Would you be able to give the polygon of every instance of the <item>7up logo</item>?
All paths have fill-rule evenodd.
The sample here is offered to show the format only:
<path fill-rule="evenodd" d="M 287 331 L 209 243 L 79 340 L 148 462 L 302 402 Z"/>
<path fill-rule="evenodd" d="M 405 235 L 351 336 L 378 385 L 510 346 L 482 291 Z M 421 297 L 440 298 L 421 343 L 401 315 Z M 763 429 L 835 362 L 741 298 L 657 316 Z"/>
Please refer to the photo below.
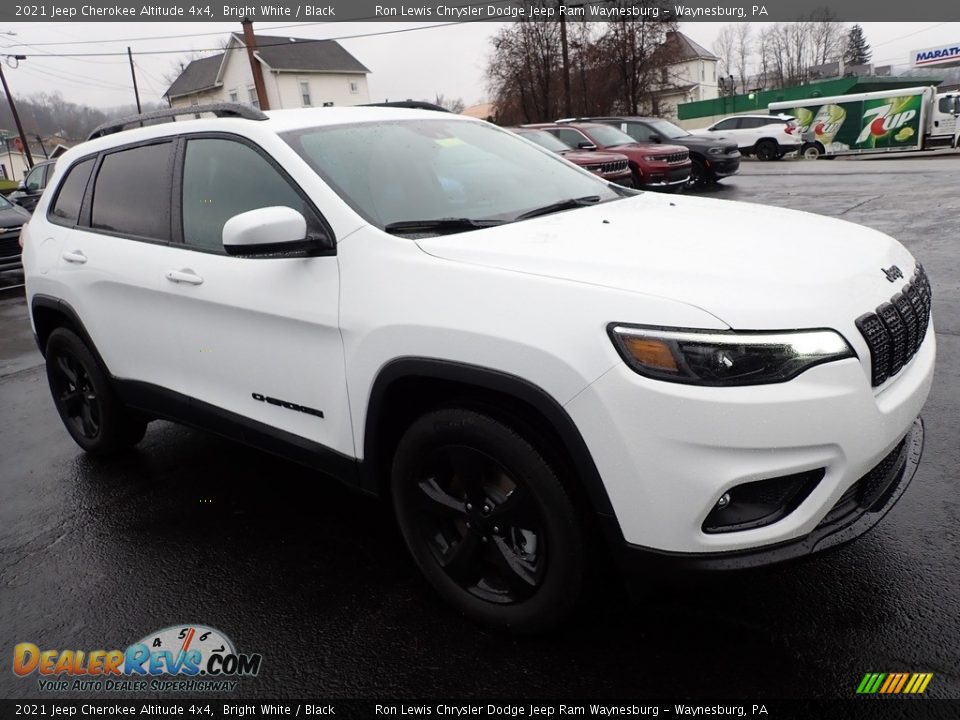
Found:
<path fill-rule="evenodd" d="M 863 117 L 864 126 L 855 142 L 856 145 L 866 144 L 876 146 L 878 140 L 885 140 L 884 145 L 892 145 L 911 142 L 918 129 L 918 96 L 909 96 L 901 98 L 883 100 L 874 107 L 868 107 L 864 110 Z"/>

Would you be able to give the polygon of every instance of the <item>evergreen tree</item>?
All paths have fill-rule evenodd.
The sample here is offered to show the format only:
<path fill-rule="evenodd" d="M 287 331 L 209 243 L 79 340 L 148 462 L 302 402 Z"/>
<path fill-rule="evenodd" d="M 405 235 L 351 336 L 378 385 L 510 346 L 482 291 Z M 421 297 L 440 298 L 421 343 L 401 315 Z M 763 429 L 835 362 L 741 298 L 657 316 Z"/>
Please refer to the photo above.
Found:
<path fill-rule="evenodd" d="M 844 61 L 849 65 L 863 65 L 869 63 L 872 53 L 864 35 L 863 28 L 858 24 L 854 24 L 850 30 L 847 37 L 846 49 L 844 53 Z"/>

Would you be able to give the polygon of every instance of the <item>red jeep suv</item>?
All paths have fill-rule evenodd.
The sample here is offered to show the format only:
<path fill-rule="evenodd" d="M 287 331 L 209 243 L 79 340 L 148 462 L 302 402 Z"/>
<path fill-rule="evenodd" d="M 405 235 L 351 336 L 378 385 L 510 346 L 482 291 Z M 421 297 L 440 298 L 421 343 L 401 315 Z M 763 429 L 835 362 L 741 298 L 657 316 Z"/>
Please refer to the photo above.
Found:
<path fill-rule="evenodd" d="M 571 147 L 583 150 L 599 150 L 621 154 L 627 157 L 633 174 L 634 184 L 636 188 L 674 191 L 680 189 L 688 182 L 692 166 L 687 148 L 678 145 L 638 143 L 629 135 L 616 128 L 601 123 L 565 123 L 561 124 L 543 123 L 522 126 L 541 129 L 553 135 Z"/>

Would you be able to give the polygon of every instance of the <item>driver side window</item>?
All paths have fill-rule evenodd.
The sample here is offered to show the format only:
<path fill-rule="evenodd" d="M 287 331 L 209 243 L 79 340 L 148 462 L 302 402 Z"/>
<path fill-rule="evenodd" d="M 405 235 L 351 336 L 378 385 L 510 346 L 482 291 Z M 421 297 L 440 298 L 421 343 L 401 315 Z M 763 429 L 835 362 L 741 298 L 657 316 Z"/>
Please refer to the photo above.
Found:
<path fill-rule="evenodd" d="M 184 163 L 182 189 L 182 216 L 183 238 L 185 245 L 223 253 L 222 232 L 224 224 L 235 215 L 256 209 L 273 206 L 284 206 L 294 209 L 306 218 L 308 233 L 322 233 L 322 227 L 317 215 L 303 197 L 281 173 L 263 156 L 248 145 L 231 140 L 218 138 L 188 139 Z"/>
<path fill-rule="evenodd" d="M 32 192 L 41 191 L 44 187 L 44 179 L 47 168 L 46 164 L 32 169 L 25 179 L 25 185 L 26 189 Z"/>

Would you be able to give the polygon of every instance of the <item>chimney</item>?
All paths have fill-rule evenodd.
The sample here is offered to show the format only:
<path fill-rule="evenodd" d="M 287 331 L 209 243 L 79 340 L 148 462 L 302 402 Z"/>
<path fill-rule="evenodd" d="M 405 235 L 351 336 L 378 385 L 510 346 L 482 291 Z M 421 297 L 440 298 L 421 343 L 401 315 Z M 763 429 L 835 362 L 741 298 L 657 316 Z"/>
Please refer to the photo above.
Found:
<path fill-rule="evenodd" d="M 265 111 L 270 109 L 265 86 L 261 65 L 254 55 L 257 50 L 257 42 L 253 30 L 253 22 L 249 17 L 245 17 L 242 22 L 244 38 L 245 44 L 260 108 L 261 110 Z"/>

